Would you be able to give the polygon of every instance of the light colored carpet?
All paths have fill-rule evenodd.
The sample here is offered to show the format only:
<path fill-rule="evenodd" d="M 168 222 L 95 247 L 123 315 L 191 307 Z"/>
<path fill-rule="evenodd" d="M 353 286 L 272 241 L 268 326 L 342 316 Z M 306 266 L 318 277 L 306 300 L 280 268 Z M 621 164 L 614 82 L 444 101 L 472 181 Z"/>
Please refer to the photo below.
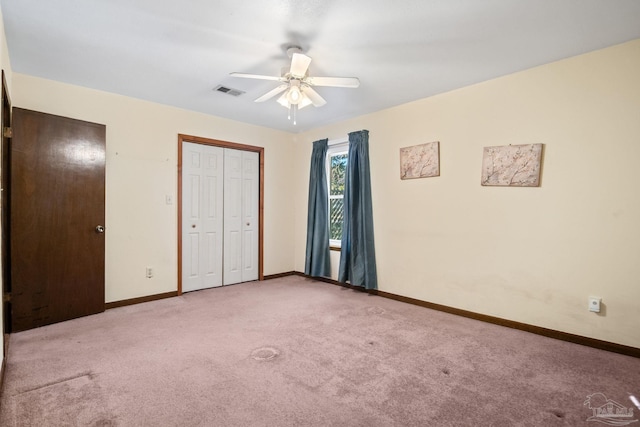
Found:
<path fill-rule="evenodd" d="M 511 426 L 539 426 L 594 425 L 586 420 L 594 414 L 584 403 L 588 396 L 598 392 L 626 407 L 632 406 L 627 393 L 640 394 L 640 359 L 602 351 L 480 322 L 294 276 L 189 293 L 179 297 L 110 310 L 104 313 L 12 335 L 1 405 L 0 426 Z"/>

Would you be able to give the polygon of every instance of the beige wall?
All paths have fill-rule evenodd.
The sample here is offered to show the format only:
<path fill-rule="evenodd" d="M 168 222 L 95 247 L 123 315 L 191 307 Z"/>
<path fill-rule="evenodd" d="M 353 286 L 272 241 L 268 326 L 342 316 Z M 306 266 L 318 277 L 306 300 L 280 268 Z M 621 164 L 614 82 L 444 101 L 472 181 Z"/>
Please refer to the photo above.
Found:
<path fill-rule="evenodd" d="M 296 136 L 296 186 L 293 193 L 296 204 L 296 270 L 304 271 L 306 205 L 311 141 L 325 137 L 338 138 L 350 131 L 369 129 L 376 250 L 380 290 L 476 312 L 640 348 L 640 190 L 640 166 L 640 39 L 635 41 L 517 73 Z M 538 188 L 511 188 L 481 187 L 480 180 L 482 150 L 484 146 L 545 143 L 542 185 Z M 399 147 L 440 140 L 441 177 L 404 181 L 399 180 Z M 587 312 L 587 297 L 600 296 L 605 307 L 601 315 Z M 333 253 L 335 279 L 338 253 Z"/>
<path fill-rule="evenodd" d="M 290 166 L 293 160 L 293 142 L 290 134 L 130 98 L 15 73 L 13 84 L 13 106 L 104 124 L 107 130 L 106 193 L 106 302 L 116 301 L 177 290 L 177 138 L 179 133 L 265 147 L 265 200 L 264 271 L 266 275 L 293 270 L 293 230 L 290 225 L 295 220 L 289 202 Z M 155 278 L 149 279 L 145 277 L 145 266 L 153 266 Z M 174 204 L 165 204 L 165 195 L 173 196 Z"/>

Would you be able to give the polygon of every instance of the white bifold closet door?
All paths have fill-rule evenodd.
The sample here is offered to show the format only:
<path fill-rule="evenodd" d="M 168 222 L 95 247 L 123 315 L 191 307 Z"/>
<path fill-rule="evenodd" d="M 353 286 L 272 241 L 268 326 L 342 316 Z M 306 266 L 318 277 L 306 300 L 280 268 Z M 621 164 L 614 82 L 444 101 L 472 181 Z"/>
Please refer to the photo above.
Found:
<path fill-rule="evenodd" d="M 259 192 L 259 153 L 184 142 L 183 146 L 182 179 L 182 288 L 184 292 L 254 280 L 258 280 L 258 214 Z"/>

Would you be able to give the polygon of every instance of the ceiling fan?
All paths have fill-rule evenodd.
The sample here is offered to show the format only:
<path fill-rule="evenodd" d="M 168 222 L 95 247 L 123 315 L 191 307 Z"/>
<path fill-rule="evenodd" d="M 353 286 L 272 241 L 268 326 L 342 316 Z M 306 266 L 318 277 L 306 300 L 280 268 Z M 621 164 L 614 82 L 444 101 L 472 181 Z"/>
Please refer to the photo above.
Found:
<path fill-rule="evenodd" d="M 284 68 L 281 77 L 233 72 L 229 74 L 234 77 L 269 80 L 282 82 L 279 86 L 257 98 L 254 102 L 264 102 L 282 93 L 277 102 L 289 110 L 289 120 L 293 119 L 293 124 L 296 125 L 296 114 L 298 110 L 309 105 L 320 107 L 326 104 L 326 100 L 311 87 L 315 86 L 357 88 L 360 83 L 358 78 L 352 77 L 315 77 L 309 76 L 308 71 L 312 58 L 303 54 L 300 47 L 292 46 L 287 49 L 287 53 L 291 60 L 291 65 L 289 69 Z"/>

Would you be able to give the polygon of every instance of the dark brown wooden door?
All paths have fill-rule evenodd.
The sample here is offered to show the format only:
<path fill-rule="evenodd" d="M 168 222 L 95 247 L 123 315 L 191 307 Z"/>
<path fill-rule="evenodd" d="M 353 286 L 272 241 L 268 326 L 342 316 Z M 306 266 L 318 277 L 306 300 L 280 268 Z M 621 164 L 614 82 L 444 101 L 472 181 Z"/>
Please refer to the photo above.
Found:
<path fill-rule="evenodd" d="M 12 331 L 19 331 L 105 311 L 104 275 L 104 234 L 96 229 L 105 225 L 105 126 L 18 108 L 13 108 L 13 136 L 11 146 L 11 305 Z"/>

